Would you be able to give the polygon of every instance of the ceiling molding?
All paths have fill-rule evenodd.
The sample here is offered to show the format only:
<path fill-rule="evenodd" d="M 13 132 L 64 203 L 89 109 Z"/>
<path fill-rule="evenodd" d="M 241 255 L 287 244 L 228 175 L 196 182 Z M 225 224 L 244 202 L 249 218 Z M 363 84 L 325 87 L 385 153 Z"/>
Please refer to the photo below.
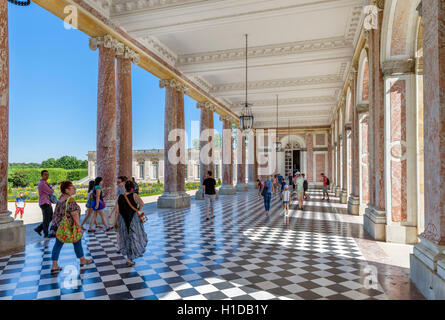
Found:
<path fill-rule="evenodd" d="M 317 96 L 315 97 L 305 97 L 295 98 L 279 99 L 279 106 L 291 105 L 308 104 L 336 103 L 336 96 Z M 276 106 L 276 100 L 270 99 L 266 100 L 259 100 L 249 101 L 254 107 L 261 106 Z M 232 108 L 238 105 L 236 104 L 232 104 Z"/>
<path fill-rule="evenodd" d="M 262 46 L 252 47 L 248 49 L 248 58 L 259 58 L 297 54 L 301 53 L 308 52 L 346 48 L 352 48 L 352 42 L 341 37 L 335 37 L 333 38 L 329 38 L 294 42 L 284 43 Z M 184 66 L 194 64 L 210 63 L 230 61 L 241 60 L 245 59 L 245 48 L 238 48 L 233 49 L 209 52 L 203 52 L 178 56 L 178 66 Z"/>
<path fill-rule="evenodd" d="M 84 0 L 85 2 L 94 8 L 106 17 L 108 17 L 110 16 L 110 12 L 112 5 L 112 0 Z"/>
<path fill-rule="evenodd" d="M 112 13 L 117 14 L 136 10 L 147 9 L 157 9 L 166 8 L 174 6 L 178 6 L 186 4 L 209 2 L 209 0 L 125 0 L 127 1 L 122 1 L 118 3 L 114 3 L 111 9 Z M 215 1 L 221 1 L 217 0 Z"/>
<path fill-rule="evenodd" d="M 144 37 L 137 39 L 150 50 L 154 52 L 158 55 L 165 61 L 171 65 L 176 66 L 178 60 L 178 56 L 171 50 L 154 36 L 146 36 L 148 37 Z"/>
<path fill-rule="evenodd" d="M 248 88 L 252 90 L 258 89 L 291 87 L 324 84 L 330 84 L 340 82 L 342 81 L 342 78 L 337 75 L 327 75 L 325 76 L 284 79 L 269 80 L 253 81 L 248 83 Z M 241 82 L 236 83 L 229 83 L 217 85 L 214 85 L 211 91 L 212 94 L 222 93 L 223 92 L 238 91 L 245 90 L 245 83 Z"/>

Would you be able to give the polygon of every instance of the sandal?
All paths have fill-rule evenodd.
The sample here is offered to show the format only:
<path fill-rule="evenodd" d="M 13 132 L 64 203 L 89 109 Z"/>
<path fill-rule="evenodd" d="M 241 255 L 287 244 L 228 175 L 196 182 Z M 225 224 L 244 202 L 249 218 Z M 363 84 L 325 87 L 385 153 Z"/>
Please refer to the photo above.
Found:
<path fill-rule="evenodd" d="M 56 274 L 60 272 L 61 270 L 62 272 L 62 267 L 58 267 L 55 269 L 51 269 L 50 273 L 52 274 Z"/>
<path fill-rule="evenodd" d="M 135 264 L 135 262 L 133 262 L 127 261 L 126 264 L 128 267 L 133 267 Z"/>
<path fill-rule="evenodd" d="M 82 263 L 84 264 L 80 263 L 81 268 L 82 267 L 86 265 L 88 265 L 94 262 L 93 261 L 92 259 L 86 259 L 86 263 Z"/>

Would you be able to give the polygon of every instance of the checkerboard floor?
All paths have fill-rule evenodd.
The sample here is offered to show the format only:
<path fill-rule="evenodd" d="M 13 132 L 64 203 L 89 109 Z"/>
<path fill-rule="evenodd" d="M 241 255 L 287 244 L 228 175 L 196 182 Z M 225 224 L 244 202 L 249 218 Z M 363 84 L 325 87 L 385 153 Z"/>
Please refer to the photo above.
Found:
<path fill-rule="evenodd" d="M 205 217 L 205 202 L 192 200 L 192 208 L 175 210 L 148 210 L 148 221 L 145 226 L 149 239 L 146 254 L 135 261 L 136 265 L 130 268 L 125 265 L 125 258 L 116 252 L 116 234 L 111 231 L 84 235 L 83 244 L 85 256 L 94 258 L 94 264 L 80 268 L 71 245 L 67 244 L 62 248 L 59 263 L 64 269 L 59 275 L 50 275 L 52 240 L 27 245 L 25 252 L 0 258 L 0 299 L 12 300 L 45 299 L 55 300 L 76 299 L 258 299 L 388 299 L 378 281 L 372 281 L 368 264 L 354 240 L 349 234 L 347 225 L 342 224 L 338 216 L 338 200 L 332 196 L 331 203 L 319 201 L 321 193 L 312 190 L 313 198 L 305 211 L 296 211 L 296 205 L 292 205 L 288 225 L 280 214 L 281 204 L 278 197 L 272 198 L 272 208 L 268 217 L 264 212 L 263 202 L 255 192 L 238 193 L 234 196 L 221 196 L 215 205 L 215 219 L 207 221 Z"/>

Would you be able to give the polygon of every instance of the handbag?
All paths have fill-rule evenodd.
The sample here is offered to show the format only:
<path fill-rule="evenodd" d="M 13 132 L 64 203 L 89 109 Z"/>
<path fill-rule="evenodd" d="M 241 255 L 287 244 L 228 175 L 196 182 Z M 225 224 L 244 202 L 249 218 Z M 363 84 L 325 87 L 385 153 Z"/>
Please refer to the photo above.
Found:
<path fill-rule="evenodd" d="M 147 218 L 143 212 L 136 209 L 130 202 L 126 194 L 123 194 L 123 195 L 131 209 L 137 213 L 139 218 L 140 218 L 141 222 L 144 223 L 147 221 Z"/>
<path fill-rule="evenodd" d="M 53 194 L 49 194 L 48 196 L 51 203 L 56 204 L 57 204 L 58 201 L 56 196 Z"/>
<path fill-rule="evenodd" d="M 267 184 L 264 184 L 263 189 L 261 193 L 262 196 L 265 197 L 266 197 L 267 193 Z"/>
<path fill-rule="evenodd" d="M 57 230 L 56 236 L 58 240 L 64 243 L 75 243 L 79 241 L 82 237 L 82 232 L 80 227 L 76 225 L 75 221 L 72 226 L 71 224 L 70 224 L 66 214 L 67 210 L 67 206 L 71 197 L 67 197 L 69 198 L 66 200 L 65 209 L 65 214 Z"/>

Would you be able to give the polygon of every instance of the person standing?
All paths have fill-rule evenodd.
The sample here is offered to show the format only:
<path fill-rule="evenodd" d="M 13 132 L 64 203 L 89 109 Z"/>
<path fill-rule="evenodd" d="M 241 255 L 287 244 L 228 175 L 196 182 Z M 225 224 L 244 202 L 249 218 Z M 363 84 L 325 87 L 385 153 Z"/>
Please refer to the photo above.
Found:
<path fill-rule="evenodd" d="M 116 212 L 118 216 L 116 225 L 118 230 L 118 246 L 120 249 L 120 253 L 126 257 L 126 264 L 129 268 L 135 265 L 134 259 L 142 256 L 145 252 L 148 240 L 143 224 L 137 213 L 138 210 L 144 208 L 144 203 L 140 197 L 134 192 L 132 192 L 134 186 L 132 181 L 125 181 L 125 193 L 118 196 L 116 208 Z"/>
<path fill-rule="evenodd" d="M 322 200 L 324 200 L 326 194 L 327 200 L 328 201 L 330 201 L 329 197 L 328 188 L 328 187 L 330 183 L 329 178 L 323 173 L 321 173 L 321 175 L 323 183 L 323 196 Z"/>
<path fill-rule="evenodd" d="M 308 188 L 308 182 L 306 178 L 305 179 L 305 175 L 303 172 L 302 176 L 304 180 L 303 186 L 304 192 L 304 199 L 306 202 L 309 198 L 309 195 L 307 194 Z"/>
<path fill-rule="evenodd" d="M 51 187 L 48 182 L 49 176 L 49 172 L 46 170 L 41 170 L 41 179 L 38 185 L 39 205 L 42 211 L 43 220 L 41 224 L 33 230 L 41 236 L 43 230 L 44 237 L 48 239 L 48 231 L 49 225 L 53 217 L 53 211 L 52 204 L 49 198 L 54 192 L 54 191 Z"/>
<path fill-rule="evenodd" d="M 134 185 L 134 192 L 137 194 L 139 194 L 139 187 L 137 183 L 136 182 L 134 177 L 132 177 L 132 181 Z"/>
<path fill-rule="evenodd" d="M 104 216 L 104 212 L 105 206 L 104 197 L 102 188 L 103 184 L 103 177 L 96 177 L 95 184 L 92 195 L 92 201 L 93 215 L 90 221 L 89 228 L 88 232 L 91 233 L 96 231 L 92 227 L 93 224 L 95 224 L 97 228 L 97 215 L 99 214 L 106 230 L 109 231 L 113 228 L 107 225 L 107 221 Z"/>
<path fill-rule="evenodd" d="M 86 206 L 87 210 L 87 214 L 82 223 L 81 224 L 81 229 L 84 230 L 85 230 L 83 226 L 85 223 L 90 217 L 92 213 L 92 195 L 95 184 L 95 181 L 90 179 L 88 189 Z"/>
<path fill-rule="evenodd" d="M 26 205 L 26 201 L 24 196 L 23 193 L 19 193 L 19 197 L 16 198 L 15 207 L 16 208 L 15 212 L 14 219 L 16 219 L 18 214 L 20 214 L 20 219 L 23 219 L 24 209 Z"/>
<path fill-rule="evenodd" d="M 286 217 L 290 216 L 289 215 L 289 204 L 291 203 L 292 199 L 291 194 L 287 185 L 285 185 L 284 188 L 282 195 L 283 201 L 283 210 L 285 214 Z"/>
<path fill-rule="evenodd" d="M 204 197 L 206 202 L 206 220 L 209 220 L 209 208 L 211 211 L 211 215 L 212 220 L 215 216 L 214 215 L 214 204 L 216 196 L 216 192 L 215 188 L 216 184 L 216 180 L 212 177 L 212 172 L 208 170 L 207 174 L 208 174 L 206 178 L 203 182 L 204 193 Z"/>
<path fill-rule="evenodd" d="M 273 187 L 272 182 L 270 178 L 267 178 L 264 186 L 265 190 L 263 190 L 264 198 L 264 202 L 266 214 L 267 216 L 270 210 L 270 206 L 272 194 L 272 191 Z"/>
<path fill-rule="evenodd" d="M 300 172 L 297 172 L 296 177 L 296 181 L 295 181 L 297 193 L 297 197 L 299 202 L 299 210 L 303 210 L 304 191 L 304 179 Z"/>
<path fill-rule="evenodd" d="M 71 225 L 75 224 L 80 227 L 80 217 L 81 209 L 72 196 L 77 192 L 71 181 L 62 181 L 60 187 L 61 195 L 56 205 L 53 221 L 53 225 L 58 228 L 62 220 L 66 215 L 68 220 Z M 59 272 L 63 269 L 58 264 L 58 259 L 62 248 L 65 243 L 56 238 L 52 253 L 52 260 L 51 275 Z M 85 259 L 81 239 L 74 243 L 73 243 L 76 256 L 80 261 L 80 266 L 88 265 L 92 263 L 92 259 Z"/>

